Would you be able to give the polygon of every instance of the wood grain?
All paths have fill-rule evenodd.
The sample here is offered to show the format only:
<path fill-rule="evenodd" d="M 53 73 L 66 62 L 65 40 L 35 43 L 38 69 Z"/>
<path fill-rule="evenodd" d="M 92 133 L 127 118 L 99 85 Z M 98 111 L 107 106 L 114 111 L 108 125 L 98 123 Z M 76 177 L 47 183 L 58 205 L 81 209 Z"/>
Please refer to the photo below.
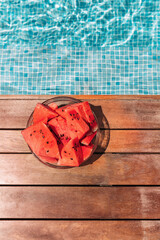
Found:
<path fill-rule="evenodd" d="M 125 185 L 160 185 L 160 155 L 158 154 L 95 154 L 92 159 L 92 161 L 88 165 L 77 168 L 65 169 L 57 169 L 48 167 L 40 162 L 31 154 L 0 154 L 0 161 L 1 165 L 0 172 L 0 184 L 29 184 L 34 185 L 38 184 L 61 185 Z"/>
<path fill-rule="evenodd" d="M 53 239 L 56 240 L 93 240 L 97 239 L 102 240 L 158 240 L 160 235 L 160 221 L 0 221 L 0 240 L 7 240 L 11 239 L 18 240 L 38 240 L 36 239 L 45 240 Z"/>
<path fill-rule="evenodd" d="M 107 99 L 86 99 L 94 106 L 93 108 L 99 120 L 100 128 L 122 129 L 149 128 L 155 129 L 160 127 L 160 101 L 155 99 L 128 100 L 120 99 L 115 99 L 111 100 Z M 42 102 L 46 99 L 37 99 L 33 100 L 29 99 L 24 100 L 20 99 L 14 99 L 2 100 L 0 97 L 0 108 L 1 112 L 0 119 L 0 128 L 25 128 L 29 117 L 38 102 Z"/>
<path fill-rule="evenodd" d="M 39 218 L 74 219 L 160 219 L 160 187 L 95 187 L 0 187 L 0 218 Z"/>
<path fill-rule="evenodd" d="M 123 152 L 132 153 L 138 153 L 136 152 L 143 153 L 159 153 L 160 151 L 160 130 L 111 130 L 110 133 L 110 137 L 108 131 L 109 130 L 102 130 L 101 132 L 99 146 L 96 151 L 97 152 L 110 152 L 125 153 Z M 0 130 L 0 153 L 30 153 L 30 151 L 28 147 L 21 134 L 21 130 Z M 108 146 L 108 142 L 109 140 L 109 144 Z"/>
<path fill-rule="evenodd" d="M 136 153 L 149 153 L 147 152 L 155 153 L 159 153 L 160 151 L 160 131 L 158 130 L 111 130 L 110 133 L 109 145 L 105 151 L 108 152 L 117 152 L 121 153 L 125 152 Z M 101 149 L 105 149 L 108 142 L 107 135 L 106 133 L 104 139 L 102 134 L 102 137 L 103 141 L 102 141 L 100 150 Z"/>

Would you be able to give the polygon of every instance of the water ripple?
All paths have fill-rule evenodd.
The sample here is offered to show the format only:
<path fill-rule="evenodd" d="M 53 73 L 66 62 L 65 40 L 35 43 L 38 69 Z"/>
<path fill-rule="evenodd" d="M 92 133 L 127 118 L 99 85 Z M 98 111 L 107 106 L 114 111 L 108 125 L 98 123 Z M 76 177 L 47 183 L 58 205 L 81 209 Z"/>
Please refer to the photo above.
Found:
<path fill-rule="evenodd" d="M 160 41 L 159 31 L 160 33 L 160 1 L 158 0 L 104 0 L 22 0 L 4 0 L 0 2 L 0 45 L 20 45 L 40 46 L 51 45 L 74 46 L 78 47 L 87 46 L 113 46 L 127 44 L 132 46 L 137 45 L 142 46 L 155 45 L 159 45 Z"/>

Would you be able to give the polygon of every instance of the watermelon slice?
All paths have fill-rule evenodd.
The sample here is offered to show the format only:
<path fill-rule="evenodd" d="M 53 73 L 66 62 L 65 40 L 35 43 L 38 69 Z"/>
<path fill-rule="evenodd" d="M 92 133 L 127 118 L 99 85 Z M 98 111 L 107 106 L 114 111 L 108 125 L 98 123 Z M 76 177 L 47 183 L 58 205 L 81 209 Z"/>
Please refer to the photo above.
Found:
<path fill-rule="evenodd" d="M 92 132 L 93 132 L 97 131 L 98 127 L 97 123 L 90 107 L 89 103 L 86 100 L 85 102 L 79 103 L 78 103 L 71 105 L 76 111 L 77 107 L 79 110 L 80 117 L 81 115 L 85 121 L 89 124 L 92 130 Z"/>
<path fill-rule="evenodd" d="M 59 149 L 57 143 L 57 141 L 53 134 L 51 133 L 49 129 L 43 122 L 39 122 L 39 123 L 33 125 L 29 127 L 22 131 L 22 134 L 25 140 L 28 144 L 34 153 L 38 156 L 40 155 L 45 157 L 45 156 L 53 158 L 59 159 L 60 155 L 59 154 Z"/>
<path fill-rule="evenodd" d="M 57 159 L 55 158 L 50 157 L 46 156 L 39 156 L 41 155 L 38 156 L 42 161 L 47 162 L 53 164 L 57 163 Z"/>
<path fill-rule="evenodd" d="M 84 145 L 81 146 L 83 157 L 83 161 L 85 161 L 90 155 L 94 146 L 92 143 L 91 145 L 87 146 L 82 146 Z"/>
<path fill-rule="evenodd" d="M 97 131 L 98 127 L 97 123 L 90 107 L 89 103 L 87 101 L 85 102 L 77 103 L 70 105 L 64 107 L 59 110 L 59 114 L 62 116 L 64 115 L 64 111 L 67 109 L 71 109 L 71 108 L 75 110 L 90 126 L 93 132 Z"/>
<path fill-rule="evenodd" d="M 88 122 L 84 111 L 83 108 L 82 104 L 80 103 L 76 103 L 78 104 L 74 104 L 67 107 L 74 109 L 86 122 Z"/>
<path fill-rule="evenodd" d="M 53 102 L 48 105 L 50 109 L 51 108 L 52 110 L 56 110 L 58 107 L 59 106 L 55 103 Z"/>
<path fill-rule="evenodd" d="M 98 125 L 93 114 L 89 104 L 87 101 L 82 103 L 83 109 L 85 113 L 85 117 L 87 118 L 87 122 L 88 122 L 93 132 L 97 131 L 98 127 Z"/>
<path fill-rule="evenodd" d="M 59 108 L 58 108 L 54 111 L 56 111 L 58 115 L 63 116 L 61 117 L 65 118 L 65 111 L 64 110 L 69 106 L 64 106 Z"/>
<path fill-rule="evenodd" d="M 67 110 L 68 106 L 65 106 L 57 109 L 56 110 L 56 111 L 62 118 L 67 120 L 67 126 L 70 132 L 70 137 L 73 138 L 78 137 L 80 140 L 84 135 L 84 133 L 83 133 L 75 128 L 75 127 L 71 121 L 70 123 L 70 116 L 68 116 L 68 115 L 65 111 L 66 108 Z"/>
<path fill-rule="evenodd" d="M 80 145 L 79 142 L 78 138 L 73 138 L 75 139 L 71 139 L 63 148 L 61 152 L 61 159 L 59 159 L 58 164 L 58 165 L 65 166 L 78 166 L 82 163 L 83 159 L 82 150 Z"/>
<path fill-rule="evenodd" d="M 89 130 L 89 126 L 87 124 L 74 109 L 70 108 L 66 108 L 65 110 L 64 108 L 64 112 L 63 116 L 66 118 L 67 124 L 71 131 L 75 133 L 73 134 L 76 134 L 79 139 L 83 138 L 85 135 Z"/>
<path fill-rule="evenodd" d="M 76 128 L 80 127 L 79 128 L 79 130 L 86 133 L 89 131 L 89 127 L 79 114 L 73 109 L 71 108 L 66 108 L 65 111 L 65 113 L 69 114 L 65 117 L 68 119 L 68 120 L 74 123 Z"/>
<path fill-rule="evenodd" d="M 81 117 L 87 122 L 87 118 L 85 117 L 85 113 L 83 109 L 83 105 L 82 107 L 81 103 L 76 103 L 78 104 L 67 105 L 63 107 L 57 109 L 56 112 L 63 117 L 65 117 L 65 110 L 70 109 L 74 109 L 80 116 Z"/>
<path fill-rule="evenodd" d="M 48 106 L 44 106 L 43 104 L 38 103 L 35 108 L 33 115 L 33 122 L 34 124 L 39 122 L 42 121 L 45 123 L 47 123 L 47 121 L 57 116 L 58 114 L 50 108 Z"/>
<path fill-rule="evenodd" d="M 89 145 L 97 133 L 97 131 L 93 133 L 92 132 L 88 134 L 87 135 L 86 137 L 81 140 L 81 144 L 85 145 Z"/>
<path fill-rule="evenodd" d="M 59 116 L 55 118 L 54 118 L 48 122 L 48 124 L 56 135 L 61 141 L 64 145 L 65 144 L 72 138 L 70 136 L 68 127 L 65 119 L 60 116 Z"/>

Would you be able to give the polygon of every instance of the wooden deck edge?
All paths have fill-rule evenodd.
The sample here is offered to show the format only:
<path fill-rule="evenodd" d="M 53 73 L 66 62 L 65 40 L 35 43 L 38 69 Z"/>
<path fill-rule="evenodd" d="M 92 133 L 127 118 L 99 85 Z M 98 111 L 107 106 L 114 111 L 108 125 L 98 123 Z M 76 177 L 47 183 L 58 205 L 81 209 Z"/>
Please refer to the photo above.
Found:
<path fill-rule="evenodd" d="M 131 99 L 160 99 L 160 95 L 64 95 L 62 96 L 66 96 L 73 97 L 79 99 L 122 99 L 126 100 Z M 6 99 L 4 100 L 11 99 L 35 99 L 33 100 L 40 99 L 47 99 L 60 96 L 62 95 L 2 95 L 1 94 L 0 99 Z"/>

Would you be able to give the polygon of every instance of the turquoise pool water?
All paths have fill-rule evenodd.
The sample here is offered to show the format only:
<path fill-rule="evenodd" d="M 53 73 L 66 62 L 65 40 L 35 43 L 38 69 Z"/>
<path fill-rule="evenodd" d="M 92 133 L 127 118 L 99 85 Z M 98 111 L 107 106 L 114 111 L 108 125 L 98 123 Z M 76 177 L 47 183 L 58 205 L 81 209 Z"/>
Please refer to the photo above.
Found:
<path fill-rule="evenodd" d="M 99 0 L 36 0 L 2 0 L 0 6 L 0 94 L 160 94 L 160 0 L 138 0 L 119 0 L 115 1 Z"/>

